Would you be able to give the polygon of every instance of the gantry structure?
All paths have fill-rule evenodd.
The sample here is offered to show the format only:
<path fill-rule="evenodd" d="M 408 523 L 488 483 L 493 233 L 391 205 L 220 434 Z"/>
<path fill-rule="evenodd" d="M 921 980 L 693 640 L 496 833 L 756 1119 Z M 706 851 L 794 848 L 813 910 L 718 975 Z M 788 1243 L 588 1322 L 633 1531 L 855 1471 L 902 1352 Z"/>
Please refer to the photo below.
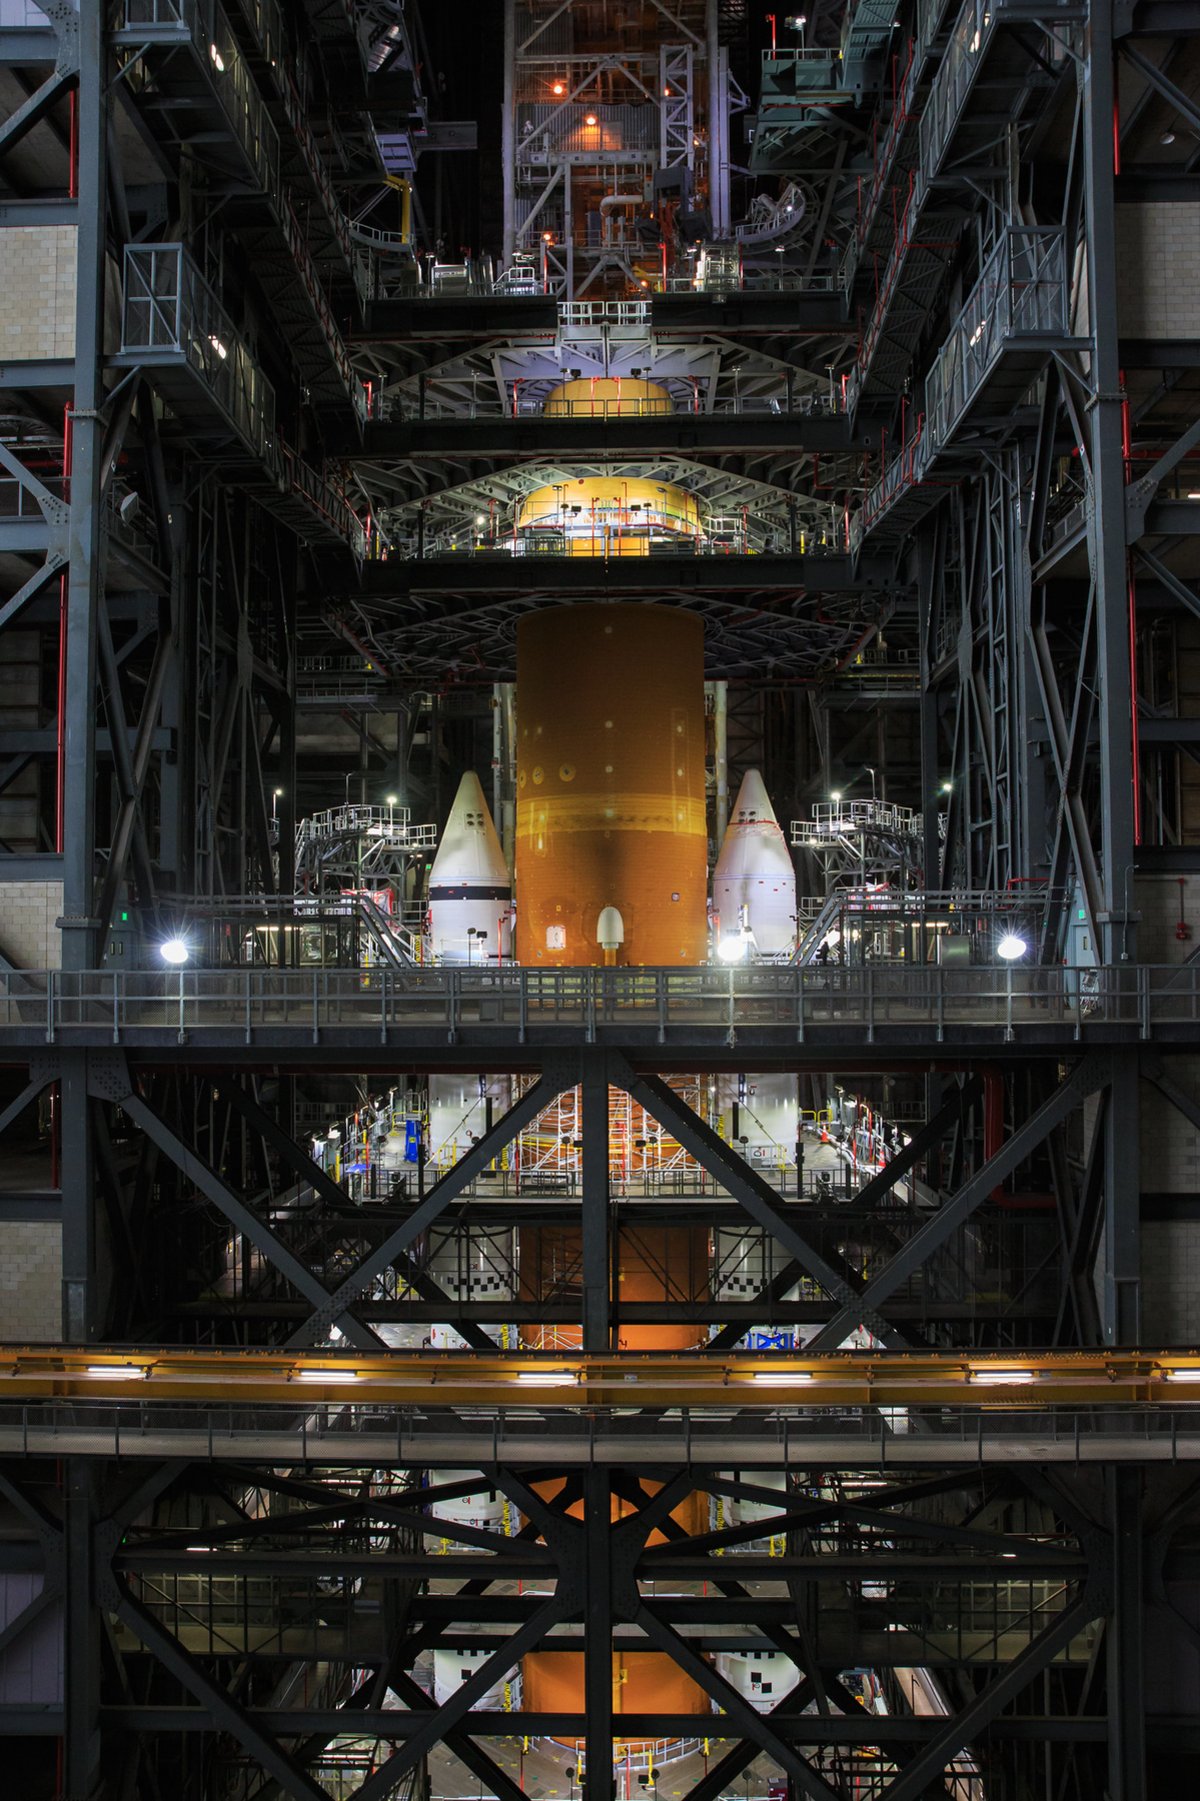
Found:
<path fill-rule="evenodd" d="M 1188 950 L 1200 859 L 1197 783 L 1200 10 L 1188 0 L 821 0 L 767 47 L 736 0 L 505 0 L 490 30 L 506 205 L 487 258 L 420 252 L 415 173 L 465 136 L 431 116 L 418 10 L 393 0 L 0 0 L 0 367 L 0 1043 L 8 1165 L 0 1196 L 0 1733 L 29 1793 L 71 1797 L 449 1797 L 729 1795 L 1142 1799 L 1195 1771 L 1195 1499 L 1200 985 Z M 890 920 L 1005 919 L 1029 946 L 1023 965 L 853 959 L 670 971 L 364 966 L 296 904 L 298 816 L 445 819 L 452 767 L 477 765 L 510 810 L 515 622 L 532 608 L 648 598 L 701 614 L 725 802 L 730 771 L 762 764 L 793 811 L 802 869 L 831 790 L 904 822 Z M 520 531 L 523 496 L 598 473 L 685 486 L 705 503 L 704 544 L 637 558 L 563 556 Z M 450 1077 L 480 1091 L 454 1155 L 427 1169 L 421 1144 L 368 1207 L 348 1191 L 334 1118 Z M 704 1094 L 793 1080 L 836 1182 L 750 1161 Z M 665 411 L 545 410 L 562 379 L 662 383 Z M 669 1182 L 613 1175 L 617 1115 L 670 1135 Z M 550 1116 L 571 1136 L 570 1173 L 523 1182 L 510 1148 Z M 211 959 L 165 970 L 153 952 L 203 914 Z M 884 1139 L 846 1129 L 848 1095 L 905 1123 Z M 577 1659 L 567 1701 L 531 1680 L 537 1655 Z M 651 1654 L 675 1674 L 660 1692 L 618 1675 Z"/>

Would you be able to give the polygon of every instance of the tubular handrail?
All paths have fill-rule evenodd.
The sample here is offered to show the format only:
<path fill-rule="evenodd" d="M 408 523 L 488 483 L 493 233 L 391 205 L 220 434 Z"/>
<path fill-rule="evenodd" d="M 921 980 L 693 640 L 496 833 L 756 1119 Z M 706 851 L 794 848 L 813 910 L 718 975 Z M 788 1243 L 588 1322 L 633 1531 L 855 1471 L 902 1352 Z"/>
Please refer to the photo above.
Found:
<path fill-rule="evenodd" d="M 1200 1030 L 1200 965 L 1083 967 L 1011 965 L 937 966 L 872 961 L 851 966 L 762 963 L 682 969 L 425 965 L 407 970 L 330 966 L 119 969 L 0 972 L 0 1040 L 23 1042 L 255 1042 L 264 1034 L 292 1034 L 317 1044 L 329 1032 L 368 1037 L 415 1032 L 453 1041 L 462 1030 L 517 1043 L 528 1032 L 562 1033 L 589 1041 L 632 1034 L 731 1042 L 743 1031 L 783 1045 L 803 1042 L 806 1031 L 847 1031 L 869 1044 L 879 1032 L 918 1040 L 973 1033 L 1003 1041 L 1084 1040 L 1102 1028 L 1143 1040 L 1164 1029 Z"/>

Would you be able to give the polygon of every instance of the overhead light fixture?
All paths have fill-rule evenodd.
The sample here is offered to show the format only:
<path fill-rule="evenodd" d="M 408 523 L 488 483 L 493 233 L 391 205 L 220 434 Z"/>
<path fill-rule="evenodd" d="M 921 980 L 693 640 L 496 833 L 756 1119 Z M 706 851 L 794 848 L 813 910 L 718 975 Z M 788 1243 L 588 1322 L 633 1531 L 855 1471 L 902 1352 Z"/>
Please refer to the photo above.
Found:
<path fill-rule="evenodd" d="M 542 1386 L 555 1386 L 574 1385 L 576 1381 L 575 1373 L 569 1370 L 556 1369 L 547 1371 L 533 1370 L 525 1370 L 517 1372 L 516 1380 L 520 1383 Z"/>
<path fill-rule="evenodd" d="M 210 42 L 210 58 L 217 71 L 223 73 L 226 67 L 224 60 L 216 44 Z"/>
<path fill-rule="evenodd" d="M 1200 1383 L 1200 1365 L 1191 1367 L 1167 1369 L 1162 1372 L 1166 1380 L 1178 1383 Z"/>
<path fill-rule="evenodd" d="M 294 1372 L 298 1381 L 317 1383 L 325 1385 L 348 1385 L 359 1381 L 359 1372 L 352 1369 L 337 1369 L 305 1368 Z"/>
<path fill-rule="evenodd" d="M 189 960 L 190 950 L 188 943 L 180 937 L 173 937 L 164 941 L 159 948 L 159 955 L 165 963 L 174 966 L 181 966 Z"/>
<path fill-rule="evenodd" d="M 587 126 L 592 127 L 596 126 L 598 122 L 596 114 L 590 113 L 585 117 L 585 122 Z"/>
<path fill-rule="evenodd" d="M 1000 958 L 1007 962 L 1015 961 L 1025 955 L 1028 948 L 1026 941 L 1015 933 L 1010 932 L 1001 937 L 997 946 L 997 953 Z"/>
<path fill-rule="evenodd" d="M 221 360 L 226 360 L 228 353 L 226 348 L 219 338 L 214 334 L 210 334 L 209 341 Z"/>
<path fill-rule="evenodd" d="M 1176 133 L 1169 129 L 1162 132 L 1160 138 L 1160 144 L 1167 148 L 1176 142 Z"/>
<path fill-rule="evenodd" d="M 809 1383 L 813 1381 L 812 1373 L 804 1371 L 754 1371 L 751 1379 L 757 1384 L 768 1386 L 790 1386 Z"/>
<path fill-rule="evenodd" d="M 395 794 L 388 794 L 386 797 L 386 803 L 389 807 L 393 807 L 398 804 L 398 796 Z"/>
<path fill-rule="evenodd" d="M 1038 1381 L 1038 1372 L 1025 1368 L 999 1368 L 989 1367 L 973 1369 L 970 1373 L 972 1381 L 978 1384 L 994 1386 L 1030 1385 Z"/>
<path fill-rule="evenodd" d="M 556 97 L 564 95 L 565 90 L 564 84 L 560 81 L 557 81 L 552 84 L 552 92 Z"/>
<path fill-rule="evenodd" d="M 112 1380 L 140 1380 L 145 1378 L 148 1372 L 146 1366 L 138 1365 L 101 1365 L 97 1366 L 87 1366 L 85 1372 L 88 1376 Z"/>
<path fill-rule="evenodd" d="M 747 954 L 748 944 L 746 937 L 741 934 L 733 935 L 731 934 L 721 939 L 718 944 L 718 955 L 721 961 L 730 964 L 736 963 L 744 960 Z"/>

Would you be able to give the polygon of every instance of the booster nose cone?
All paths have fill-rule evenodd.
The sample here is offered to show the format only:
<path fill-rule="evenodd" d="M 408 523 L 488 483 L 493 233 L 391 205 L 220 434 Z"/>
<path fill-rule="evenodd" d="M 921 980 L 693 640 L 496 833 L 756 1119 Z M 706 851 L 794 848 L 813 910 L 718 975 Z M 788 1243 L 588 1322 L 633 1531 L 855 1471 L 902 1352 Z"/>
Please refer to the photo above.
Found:
<path fill-rule="evenodd" d="M 713 906 L 725 929 L 734 930 L 743 915 L 761 954 L 773 955 L 790 950 L 795 938 L 796 888 L 791 855 L 759 772 L 753 768 L 744 775 L 716 865 L 713 880 Z"/>
<path fill-rule="evenodd" d="M 477 776 L 472 772 L 463 775 L 430 873 L 429 900 L 431 948 L 436 961 L 493 963 L 509 953 L 511 929 L 511 885 L 501 845 Z"/>
<path fill-rule="evenodd" d="M 761 774 L 757 769 L 750 769 L 745 773 L 738 792 L 733 814 L 733 823 L 738 824 L 761 824 L 780 829 Z M 730 841 L 727 831 L 726 844 Z"/>

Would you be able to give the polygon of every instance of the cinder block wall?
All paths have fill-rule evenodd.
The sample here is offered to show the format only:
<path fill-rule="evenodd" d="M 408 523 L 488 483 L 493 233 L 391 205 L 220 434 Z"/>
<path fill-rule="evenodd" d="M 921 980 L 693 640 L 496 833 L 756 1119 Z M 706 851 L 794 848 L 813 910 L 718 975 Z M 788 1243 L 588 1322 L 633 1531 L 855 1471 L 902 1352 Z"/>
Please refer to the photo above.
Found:
<path fill-rule="evenodd" d="M 0 1230 L 0 1341 L 11 1343 L 58 1342 L 61 1336 L 61 1227 L 57 1221 L 7 1221 Z"/>
<path fill-rule="evenodd" d="M 77 249 L 77 226 L 28 226 L 8 228 L 5 233 L 6 255 L 0 267 L 0 333 L 4 360 L 23 361 L 70 358 L 74 355 Z"/>
<path fill-rule="evenodd" d="M 55 922 L 63 913 L 63 887 L 61 882 L 11 882 L 0 884 L 0 950 L 16 967 L 31 969 L 53 969 L 61 966 L 60 934 Z"/>
<path fill-rule="evenodd" d="M 1118 315 L 1121 333 L 1129 337 L 1179 339 L 1200 334 L 1200 202 L 1123 203 L 1116 207 Z"/>

